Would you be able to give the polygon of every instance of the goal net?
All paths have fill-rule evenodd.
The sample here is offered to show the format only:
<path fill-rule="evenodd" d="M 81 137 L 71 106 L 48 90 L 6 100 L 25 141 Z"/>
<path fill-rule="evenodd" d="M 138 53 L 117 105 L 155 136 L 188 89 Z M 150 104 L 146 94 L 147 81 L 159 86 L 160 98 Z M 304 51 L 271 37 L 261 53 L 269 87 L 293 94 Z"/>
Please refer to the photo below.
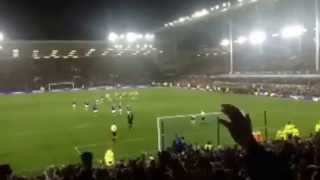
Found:
<path fill-rule="evenodd" d="M 49 92 L 54 91 L 65 90 L 74 89 L 75 87 L 75 86 L 74 82 L 61 82 L 57 83 L 49 83 L 48 86 L 48 91 L 51 91 Z"/>
<path fill-rule="evenodd" d="M 229 142 L 231 142 L 231 138 L 227 132 L 226 134 L 226 129 L 222 127 L 219 123 L 218 118 L 222 114 L 219 112 L 213 112 L 209 113 L 204 113 L 196 114 L 182 115 L 159 117 L 157 119 L 158 147 L 159 152 L 173 146 L 172 145 L 177 136 L 184 137 L 187 142 L 193 144 L 197 144 L 202 145 L 210 141 L 212 144 L 217 145 L 223 144 Z M 223 142 L 220 140 L 223 139 Z"/>

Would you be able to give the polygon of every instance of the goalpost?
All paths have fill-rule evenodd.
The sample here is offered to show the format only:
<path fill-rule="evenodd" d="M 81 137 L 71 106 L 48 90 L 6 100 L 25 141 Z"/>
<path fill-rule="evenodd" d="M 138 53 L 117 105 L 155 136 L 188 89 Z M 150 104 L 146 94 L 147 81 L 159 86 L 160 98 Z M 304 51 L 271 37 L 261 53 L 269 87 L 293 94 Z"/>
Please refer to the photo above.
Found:
<path fill-rule="evenodd" d="M 214 144 L 220 145 L 220 126 L 217 118 L 223 114 L 220 112 L 211 112 L 209 113 L 190 114 L 171 116 L 165 116 L 157 118 L 157 133 L 158 151 L 162 151 L 167 148 L 172 146 L 173 141 L 175 140 L 177 136 L 185 138 L 188 142 L 192 143 L 196 143 L 203 144 L 209 141 Z"/>
<path fill-rule="evenodd" d="M 75 87 L 75 83 L 73 82 L 60 82 L 56 83 L 49 83 L 48 86 L 48 91 L 51 91 L 49 92 L 57 90 L 74 89 Z"/>

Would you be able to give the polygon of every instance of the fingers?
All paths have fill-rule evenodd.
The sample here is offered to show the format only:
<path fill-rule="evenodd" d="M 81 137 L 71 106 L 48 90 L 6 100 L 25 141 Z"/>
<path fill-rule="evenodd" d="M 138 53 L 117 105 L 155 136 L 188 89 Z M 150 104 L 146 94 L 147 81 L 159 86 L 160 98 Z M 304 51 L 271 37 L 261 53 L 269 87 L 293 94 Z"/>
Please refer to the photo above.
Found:
<path fill-rule="evenodd" d="M 228 121 L 218 117 L 218 119 L 219 123 L 223 124 L 227 129 L 230 129 L 231 125 L 232 124 Z"/>

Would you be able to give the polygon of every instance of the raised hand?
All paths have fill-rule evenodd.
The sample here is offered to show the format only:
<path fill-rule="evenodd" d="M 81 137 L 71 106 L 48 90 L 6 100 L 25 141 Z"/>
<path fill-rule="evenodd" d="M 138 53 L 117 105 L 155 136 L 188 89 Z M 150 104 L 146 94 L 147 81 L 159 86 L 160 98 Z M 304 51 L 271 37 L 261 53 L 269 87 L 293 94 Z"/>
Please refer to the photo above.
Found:
<path fill-rule="evenodd" d="M 234 140 L 243 147 L 247 149 L 251 147 L 253 145 L 257 144 L 252 134 L 252 129 L 251 120 L 248 114 L 245 114 L 241 112 L 238 108 L 233 105 L 227 104 L 223 104 L 222 106 L 221 104 L 222 110 L 221 110 L 229 119 L 230 120 L 219 119 L 219 122 L 223 124 L 229 131 Z"/>

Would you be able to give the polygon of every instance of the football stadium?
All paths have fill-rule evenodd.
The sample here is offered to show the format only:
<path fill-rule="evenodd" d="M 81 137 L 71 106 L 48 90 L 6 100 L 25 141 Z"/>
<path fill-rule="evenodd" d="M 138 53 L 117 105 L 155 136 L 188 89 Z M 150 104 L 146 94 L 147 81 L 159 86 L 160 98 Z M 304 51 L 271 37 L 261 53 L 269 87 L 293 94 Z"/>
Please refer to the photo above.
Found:
<path fill-rule="evenodd" d="M 69 2 L 58 2 L 50 7 L 42 3 L 0 2 L 0 180 L 78 180 L 166 179 L 170 180 L 181 179 L 302 179 L 320 179 L 320 37 L 319 0 L 204 0 L 183 2 L 175 0 L 162 2 L 134 1 L 115 2 L 94 0 L 90 3 L 73 0 Z"/>

